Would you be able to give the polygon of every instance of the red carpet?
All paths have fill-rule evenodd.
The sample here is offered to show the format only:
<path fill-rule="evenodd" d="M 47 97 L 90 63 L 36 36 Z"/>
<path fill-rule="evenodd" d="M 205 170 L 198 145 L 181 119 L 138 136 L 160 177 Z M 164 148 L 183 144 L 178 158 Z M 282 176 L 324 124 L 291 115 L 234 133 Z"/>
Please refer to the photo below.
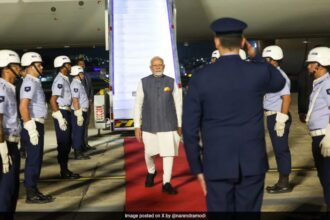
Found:
<path fill-rule="evenodd" d="M 134 138 L 125 138 L 124 144 L 125 154 L 126 186 L 126 202 L 125 211 L 130 212 L 205 212 L 206 210 L 205 198 L 201 188 L 197 179 L 193 176 L 191 174 L 183 147 L 182 145 L 180 146 L 179 155 L 174 161 L 171 184 L 178 190 L 178 195 L 167 195 L 161 191 L 162 183 L 162 159 L 158 156 L 155 161 L 156 163 L 157 175 L 155 178 L 155 185 L 150 188 L 145 188 L 144 184 L 147 171 L 144 158 L 144 153 L 143 144 L 138 143 Z"/>

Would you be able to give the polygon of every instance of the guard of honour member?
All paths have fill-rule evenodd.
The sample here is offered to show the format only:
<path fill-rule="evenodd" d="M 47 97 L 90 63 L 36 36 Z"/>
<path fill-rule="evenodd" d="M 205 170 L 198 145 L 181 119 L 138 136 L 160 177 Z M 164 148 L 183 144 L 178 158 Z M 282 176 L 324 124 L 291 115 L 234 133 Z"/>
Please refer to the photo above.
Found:
<path fill-rule="evenodd" d="M 263 51 L 262 55 L 266 60 L 269 63 L 279 70 L 279 71 L 286 81 L 285 85 L 282 90 L 275 93 L 267 93 L 264 98 L 264 108 L 267 124 L 268 129 L 276 160 L 279 173 L 279 178 L 277 183 L 272 186 L 265 187 L 268 193 L 281 193 L 290 192 L 292 188 L 289 183 L 289 175 L 291 171 L 291 156 L 288 142 L 289 136 L 289 131 L 291 124 L 291 116 L 289 112 L 291 100 L 290 91 L 290 80 L 283 70 L 280 67 L 280 63 L 283 58 L 283 51 L 279 46 L 273 45 L 265 48 Z"/>
<path fill-rule="evenodd" d="M 306 122 L 312 138 L 312 152 L 319 179 L 323 190 L 324 197 L 328 213 L 330 210 L 330 137 L 330 126 L 329 122 L 330 114 L 330 78 L 329 74 L 330 64 L 330 48 L 326 47 L 316 47 L 310 51 L 306 61 L 308 65 L 307 68 L 310 73 L 314 75 L 313 88 L 310 98 L 309 109 L 306 118 Z"/>
<path fill-rule="evenodd" d="M 20 124 L 17 115 L 17 105 L 14 82 L 20 75 L 21 68 L 20 65 L 20 58 L 16 52 L 9 50 L 0 50 L 0 66 L 1 70 L 0 87 L 0 154 L 1 158 L 0 163 L 0 213 L 7 212 L 15 212 L 19 191 L 20 153 L 19 155 L 18 144 L 20 137 Z"/>
<path fill-rule="evenodd" d="M 72 145 L 74 149 L 76 159 L 89 159 L 90 157 L 84 154 L 83 149 L 85 144 L 84 139 L 85 128 L 87 125 L 87 117 L 89 105 L 89 100 L 85 89 L 81 81 L 84 80 L 84 69 L 80 66 L 72 66 L 70 75 L 73 77 L 70 87 L 72 98 L 71 110 L 74 112 L 71 116 L 72 130 Z"/>
<path fill-rule="evenodd" d="M 47 106 L 43 89 L 39 77 L 42 76 L 43 68 L 41 56 L 38 53 L 32 52 L 24 53 L 21 62 L 23 68 L 25 68 L 27 74 L 23 81 L 20 92 L 20 111 L 23 123 L 23 128 L 21 136 L 25 145 L 27 157 L 26 156 L 25 171 L 25 176 L 24 185 L 26 189 L 26 203 L 47 203 L 53 201 L 52 196 L 41 193 L 37 187 L 40 176 L 43 158 L 44 142 L 44 125 L 47 114 Z"/>
<path fill-rule="evenodd" d="M 72 99 L 70 85 L 69 75 L 71 68 L 71 63 L 70 59 L 66 56 L 57 56 L 54 61 L 54 66 L 58 71 L 57 75 L 53 82 L 52 89 L 52 95 L 50 101 L 52 112 L 52 116 L 54 119 L 54 124 L 56 135 L 58 155 L 57 157 L 60 168 L 60 172 L 61 178 L 68 179 L 76 179 L 80 177 L 78 174 L 71 172 L 68 168 L 68 164 L 69 154 L 71 149 L 72 139 L 71 113 L 71 109 Z M 77 155 L 75 155 L 75 156 L 77 160 Z"/>

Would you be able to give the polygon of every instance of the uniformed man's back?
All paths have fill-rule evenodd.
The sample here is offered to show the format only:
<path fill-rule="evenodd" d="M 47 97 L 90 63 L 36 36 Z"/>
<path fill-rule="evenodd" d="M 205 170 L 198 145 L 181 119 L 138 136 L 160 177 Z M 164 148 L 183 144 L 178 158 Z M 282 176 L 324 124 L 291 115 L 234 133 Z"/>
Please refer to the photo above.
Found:
<path fill-rule="evenodd" d="M 204 68 L 193 77 L 190 83 L 190 90 L 194 89 L 202 98 L 202 104 L 203 114 L 201 123 L 203 144 L 208 148 L 204 152 L 204 164 L 217 162 L 219 166 L 204 166 L 205 175 L 209 178 L 236 178 L 241 171 L 246 175 L 255 175 L 268 169 L 264 137 L 263 110 L 263 97 L 265 93 L 277 91 L 283 87 L 283 79 L 278 71 L 271 66 L 265 63 L 252 63 L 244 61 L 237 55 L 223 56 L 215 63 Z M 233 152 L 229 158 L 228 151 Z M 228 166 L 231 162 L 234 166 Z M 217 167 L 225 167 L 220 170 Z M 240 157 L 241 153 L 244 157 Z"/>
<path fill-rule="evenodd" d="M 281 85 L 282 79 L 280 78 L 276 78 L 270 81 L 271 76 L 270 71 L 278 71 L 266 64 L 256 64 L 243 61 L 238 55 L 222 56 L 215 64 L 209 65 L 196 74 L 194 81 L 199 81 L 198 84 L 202 86 L 197 90 L 203 94 L 204 104 L 210 106 L 214 106 L 214 109 L 210 108 L 205 109 L 204 119 L 212 118 L 217 120 L 217 123 L 221 122 L 221 126 L 226 126 L 250 123 L 254 118 L 257 112 L 259 114 L 262 107 L 263 96 L 265 92 L 269 92 L 277 89 L 279 84 Z M 219 114 L 220 112 L 224 114 Z"/>
<path fill-rule="evenodd" d="M 218 212 L 251 211 L 260 211 L 261 207 L 265 174 L 268 168 L 267 158 L 264 135 L 263 112 L 263 96 L 267 93 L 280 91 L 285 84 L 285 80 L 279 71 L 265 62 L 255 63 L 250 63 L 242 60 L 239 55 L 240 47 L 247 43 L 250 58 L 255 56 L 256 52 L 252 47 L 243 37 L 242 32 L 247 26 L 244 22 L 230 18 L 223 18 L 215 21 L 211 24 L 211 28 L 215 33 L 214 42 L 221 55 L 219 59 L 213 64 L 205 67 L 193 76 L 189 84 L 189 89 L 184 101 L 183 122 L 183 129 L 186 153 L 192 172 L 197 175 L 206 196 L 208 211 Z M 199 145 L 199 131 L 201 131 L 203 145 L 202 158 Z"/>

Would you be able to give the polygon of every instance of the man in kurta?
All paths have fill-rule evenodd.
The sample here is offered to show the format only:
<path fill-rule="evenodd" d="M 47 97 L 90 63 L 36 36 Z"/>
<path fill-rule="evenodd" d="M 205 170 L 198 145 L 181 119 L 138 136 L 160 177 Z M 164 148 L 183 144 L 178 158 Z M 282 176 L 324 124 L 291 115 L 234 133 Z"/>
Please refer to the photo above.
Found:
<path fill-rule="evenodd" d="M 178 155 L 178 150 L 180 138 L 182 134 L 181 124 L 182 106 L 182 95 L 178 88 L 174 79 L 163 74 L 165 66 L 162 57 L 155 57 L 151 59 L 150 66 L 152 74 L 142 79 L 138 84 L 134 113 L 134 119 L 135 135 L 138 141 L 144 143 L 145 157 L 146 166 L 148 172 L 146 176 L 145 187 L 152 187 L 154 184 L 154 179 L 157 174 L 153 157 L 158 154 L 163 158 L 163 179 L 162 192 L 172 195 L 177 194 L 177 190 L 170 184 L 174 157 Z"/>

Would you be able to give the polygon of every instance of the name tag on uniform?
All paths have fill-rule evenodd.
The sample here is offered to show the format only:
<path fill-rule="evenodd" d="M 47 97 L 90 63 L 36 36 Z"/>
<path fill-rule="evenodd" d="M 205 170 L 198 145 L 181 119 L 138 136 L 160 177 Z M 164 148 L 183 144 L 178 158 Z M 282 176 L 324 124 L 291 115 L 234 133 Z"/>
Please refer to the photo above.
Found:
<path fill-rule="evenodd" d="M 26 88 L 25 86 L 24 91 L 28 92 L 31 91 L 31 87 L 29 86 L 27 87 Z"/>
<path fill-rule="evenodd" d="M 57 86 L 59 89 L 63 88 L 63 85 L 62 84 L 58 84 Z"/>
<path fill-rule="evenodd" d="M 4 96 L 0 96 L 0 103 L 4 102 L 5 98 Z"/>
<path fill-rule="evenodd" d="M 171 92 L 171 88 L 169 87 L 165 87 L 164 90 L 166 92 Z"/>
<path fill-rule="evenodd" d="M 78 93 L 76 92 L 78 92 L 78 88 L 74 88 L 74 92 Z"/>

